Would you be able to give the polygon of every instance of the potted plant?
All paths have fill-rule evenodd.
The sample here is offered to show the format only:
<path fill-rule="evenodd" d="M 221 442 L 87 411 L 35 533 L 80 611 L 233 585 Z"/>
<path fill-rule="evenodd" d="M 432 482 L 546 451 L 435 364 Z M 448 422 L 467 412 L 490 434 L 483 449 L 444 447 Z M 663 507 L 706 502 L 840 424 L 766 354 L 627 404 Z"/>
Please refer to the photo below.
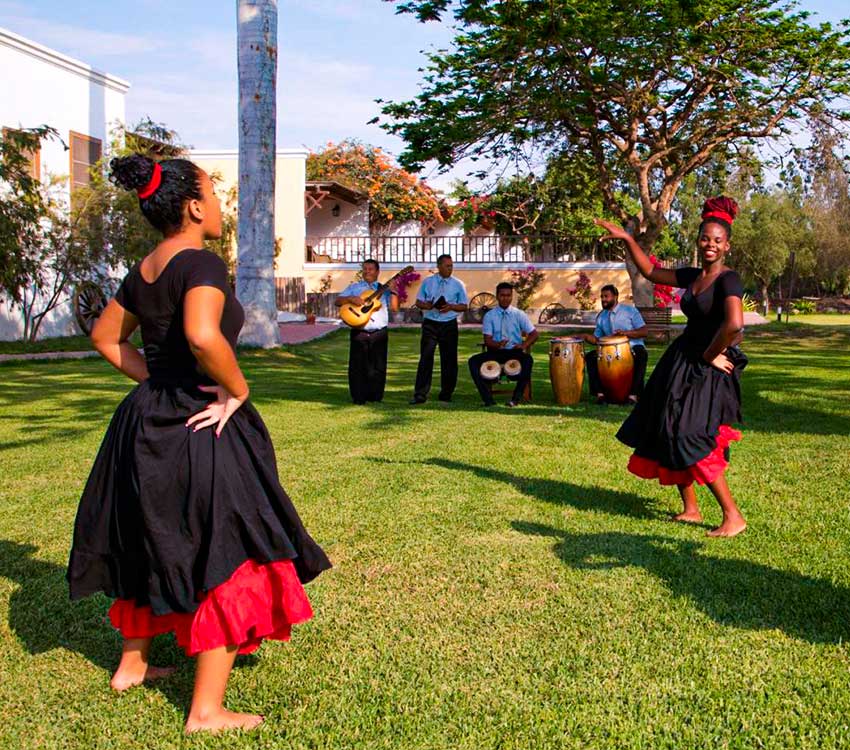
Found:
<path fill-rule="evenodd" d="M 401 307 L 408 301 L 408 290 L 410 286 L 421 278 L 419 273 L 412 271 L 398 276 L 395 283 L 395 290 L 397 295 L 400 308 L 399 313 L 393 316 L 393 320 L 405 320 L 405 314 Z"/>
<path fill-rule="evenodd" d="M 311 293 L 308 299 L 304 304 L 304 308 L 306 323 L 311 324 L 315 324 L 316 320 L 316 314 L 313 299 L 314 295 Z"/>
<path fill-rule="evenodd" d="M 332 284 L 332 278 L 330 272 L 321 278 L 317 290 L 308 294 L 304 307 L 307 323 L 312 324 L 316 323 L 316 316 L 321 308 L 321 296 L 328 292 Z"/>

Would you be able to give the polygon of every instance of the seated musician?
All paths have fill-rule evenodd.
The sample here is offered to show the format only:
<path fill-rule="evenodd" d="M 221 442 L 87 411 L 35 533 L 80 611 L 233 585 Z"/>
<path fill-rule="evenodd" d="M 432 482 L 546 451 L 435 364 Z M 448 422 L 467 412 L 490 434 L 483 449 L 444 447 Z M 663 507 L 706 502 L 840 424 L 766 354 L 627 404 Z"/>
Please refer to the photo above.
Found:
<path fill-rule="evenodd" d="M 609 284 L 602 287 L 600 294 L 603 310 L 597 315 L 595 333 L 580 335 L 586 342 L 596 345 L 601 337 L 616 335 L 623 335 L 628 338 L 634 362 L 634 366 L 631 390 L 628 398 L 630 403 L 635 403 L 642 394 L 648 358 L 647 351 L 644 345 L 644 339 L 647 334 L 647 327 L 640 313 L 635 307 L 618 303 L 618 290 L 614 285 Z M 596 403 L 602 404 L 606 401 L 598 372 L 598 361 L 594 351 L 585 357 L 587 368 L 590 394 L 596 399 Z"/>
<path fill-rule="evenodd" d="M 533 361 L 529 351 L 539 335 L 527 315 L 522 311 L 511 305 L 513 297 L 513 285 L 505 281 L 497 285 L 496 294 L 499 306 L 487 312 L 483 320 L 482 329 L 486 351 L 471 357 L 468 362 L 472 378 L 486 407 L 495 404 L 489 385 L 482 377 L 480 371 L 481 365 L 486 361 L 493 360 L 503 365 L 510 360 L 519 360 L 522 369 L 516 379 L 516 385 L 511 400 L 506 404 L 510 407 L 514 407 L 521 403 L 526 387 L 531 380 Z"/>

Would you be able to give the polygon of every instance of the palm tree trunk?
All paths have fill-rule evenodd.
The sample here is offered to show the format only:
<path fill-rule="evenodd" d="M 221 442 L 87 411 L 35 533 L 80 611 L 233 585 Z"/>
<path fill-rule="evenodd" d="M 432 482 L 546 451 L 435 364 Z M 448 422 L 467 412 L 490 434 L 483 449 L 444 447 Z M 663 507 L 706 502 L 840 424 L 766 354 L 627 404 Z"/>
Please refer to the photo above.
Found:
<path fill-rule="evenodd" d="M 239 171 L 237 295 L 244 307 L 246 316 L 241 338 L 244 343 L 266 347 L 277 346 L 280 341 L 275 297 L 274 260 L 274 229 L 276 122 L 277 21 L 277 0 L 237 0 L 239 107 Z"/>

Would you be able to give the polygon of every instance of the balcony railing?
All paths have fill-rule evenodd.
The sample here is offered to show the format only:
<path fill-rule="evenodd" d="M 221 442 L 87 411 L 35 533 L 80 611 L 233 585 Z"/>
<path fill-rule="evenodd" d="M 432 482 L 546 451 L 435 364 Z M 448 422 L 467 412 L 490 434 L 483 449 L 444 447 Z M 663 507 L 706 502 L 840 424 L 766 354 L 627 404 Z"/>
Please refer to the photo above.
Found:
<path fill-rule="evenodd" d="M 509 236 L 423 236 L 306 237 L 306 262 L 343 263 L 360 263 L 371 257 L 383 263 L 405 263 L 434 264 L 441 254 L 450 254 L 456 263 L 546 263 L 593 261 L 598 262 L 615 262 L 623 260 L 623 251 L 619 243 L 601 242 L 593 237 Z"/>

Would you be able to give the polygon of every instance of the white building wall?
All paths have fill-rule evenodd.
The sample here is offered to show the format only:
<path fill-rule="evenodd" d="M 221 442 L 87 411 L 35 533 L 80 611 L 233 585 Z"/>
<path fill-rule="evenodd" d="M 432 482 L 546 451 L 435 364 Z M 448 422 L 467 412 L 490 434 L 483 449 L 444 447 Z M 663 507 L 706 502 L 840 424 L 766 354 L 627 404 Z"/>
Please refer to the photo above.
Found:
<path fill-rule="evenodd" d="M 279 148 L 276 152 L 275 191 L 275 236 L 280 248 L 275 264 L 275 275 L 286 277 L 302 276 L 305 253 L 305 233 L 307 225 L 304 214 L 304 197 L 307 149 Z M 232 187 L 239 187 L 238 150 L 192 150 L 189 157 L 203 169 L 216 176 L 220 181 L 218 192 L 221 197 Z"/>
<path fill-rule="evenodd" d="M 56 130 L 61 141 L 54 138 L 42 143 L 40 158 L 42 178 L 70 175 L 70 152 L 65 149 L 70 143 L 71 131 L 101 140 L 105 152 L 109 144 L 111 128 L 125 120 L 125 96 L 130 83 L 96 70 L 81 62 L 0 28 L 0 127 L 27 128 L 48 125 Z M 71 313 L 70 300 L 66 299 L 42 324 L 40 337 L 79 333 Z M 21 337 L 23 327 L 19 312 L 0 299 L 0 340 L 9 340 Z"/>
<path fill-rule="evenodd" d="M 308 237 L 365 237 L 369 235 L 369 208 L 366 202 L 357 205 L 330 197 L 326 197 L 319 207 L 312 209 L 306 218 L 307 229 L 306 233 Z M 338 205 L 340 210 L 338 216 L 333 216 L 333 208 Z"/>

